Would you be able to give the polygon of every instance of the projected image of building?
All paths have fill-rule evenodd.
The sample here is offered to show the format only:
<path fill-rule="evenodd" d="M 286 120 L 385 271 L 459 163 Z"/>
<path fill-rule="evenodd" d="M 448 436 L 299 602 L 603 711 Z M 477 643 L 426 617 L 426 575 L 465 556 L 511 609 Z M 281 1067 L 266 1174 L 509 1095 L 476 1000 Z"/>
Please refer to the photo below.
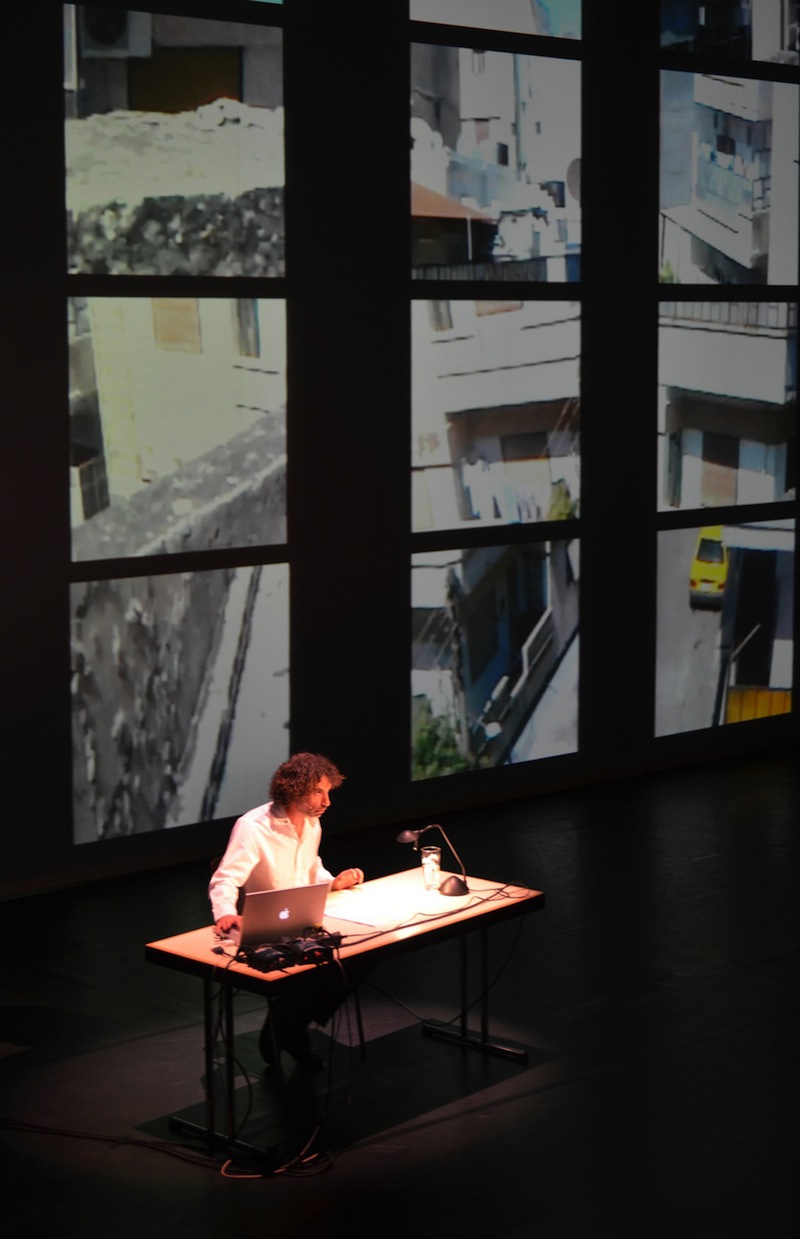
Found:
<path fill-rule="evenodd" d="M 789 500 L 796 495 L 797 409 L 797 303 L 683 301 L 661 303 L 659 322 L 659 382 L 658 395 L 659 505 L 661 509 L 705 507 Z"/>
<path fill-rule="evenodd" d="M 79 583 L 71 586 L 73 842 L 82 843 L 156 831 L 239 814 L 263 796 L 264 768 L 274 768 L 289 756 L 289 644 L 288 565 L 269 565 Z"/>
<path fill-rule="evenodd" d="M 284 275 L 284 183 L 282 31 L 271 27 L 82 5 L 64 5 L 64 79 L 68 269 L 71 274 L 202 275 L 272 277 Z"/>
<path fill-rule="evenodd" d="M 476 768 L 538 759 L 577 751 L 579 543 L 574 539 L 531 544 L 421 553 L 412 556 L 412 779 L 419 780 Z"/>
<path fill-rule="evenodd" d="M 580 62 L 475 49 L 411 44 L 411 194 L 413 275 L 417 278 L 526 279 L 539 282 L 573 281 L 580 278 L 581 219 L 580 196 Z"/>
<path fill-rule="evenodd" d="M 460 525 L 513 524 L 578 516 L 580 504 L 580 305 L 576 302 L 442 300 L 412 302 L 412 526 L 414 530 L 455 528 Z"/>
<path fill-rule="evenodd" d="M 658 536 L 656 695 L 656 735 L 666 735 L 788 713 L 792 707 L 795 522 L 791 519 L 662 531 Z"/>
<path fill-rule="evenodd" d="M 710 54 L 741 60 L 757 60 L 791 64 L 798 64 L 798 26 L 800 7 L 798 0 L 661 0 L 661 44 L 664 49 L 684 53 Z"/>
<path fill-rule="evenodd" d="M 548 37 L 581 38 L 581 0 L 410 0 L 409 16 L 413 20 L 517 32 Z"/>
<path fill-rule="evenodd" d="M 659 250 L 659 270 L 662 283 L 794 285 L 798 276 L 798 156 L 800 152 L 800 90 L 796 84 L 665 71 L 661 75 L 661 136 Z"/>
<path fill-rule="evenodd" d="M 714 715 L 714 723 L 735 723 L 789 712 L 792 708 L 793 672 L 793 622 L 795 526 L 792 520 L 748 524 L 729 530 L 730 565 L 721 614 L 719 679 Z"/>
<path fill-rule="evenodd" d="M 73 298 L 68 301 L 70 376 L 70 487 L 73 560 L 90 560 L 279 543 L 286 541 L 286 344 L 285 303 L 281 299 L 125 298 Z"/>

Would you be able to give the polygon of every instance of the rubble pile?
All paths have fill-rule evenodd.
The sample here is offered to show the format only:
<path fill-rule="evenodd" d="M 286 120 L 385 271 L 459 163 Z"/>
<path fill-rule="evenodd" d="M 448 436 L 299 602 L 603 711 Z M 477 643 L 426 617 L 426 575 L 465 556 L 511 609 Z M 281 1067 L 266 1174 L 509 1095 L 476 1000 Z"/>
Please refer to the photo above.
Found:
<path fill-rule="evenodd" d="M 222 195 L 147 198 L 132 206 L 116 200 L 68 217 L 69 273 L 240 276 L 276 277 L 284 275 L 284 209 L 282 189 L 252 189 L 232 199 Z"/>
<path fill-rule="evenodd" d="M 66 121 L 66 196 L 68 227 L 68 268 L 70 273 L 111 274 L 283 276 L 284 272 L 284 203 L 283 110 L 250 106 L 233 100 L 221 99 L 192 111 L 174 115 L 120 110 Z"/>

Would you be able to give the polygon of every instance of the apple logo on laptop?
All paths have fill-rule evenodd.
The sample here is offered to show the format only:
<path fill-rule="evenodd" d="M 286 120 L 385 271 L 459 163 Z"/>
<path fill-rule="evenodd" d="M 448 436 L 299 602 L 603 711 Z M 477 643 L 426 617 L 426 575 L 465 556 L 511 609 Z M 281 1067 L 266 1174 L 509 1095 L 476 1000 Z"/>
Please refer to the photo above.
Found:
<path fill-rule="evenodd" d="M 286 907 L 279 911 L 278 915 L 280 920 L 287 920 L 290 915 L 290 911 L 288 907 Z"/>

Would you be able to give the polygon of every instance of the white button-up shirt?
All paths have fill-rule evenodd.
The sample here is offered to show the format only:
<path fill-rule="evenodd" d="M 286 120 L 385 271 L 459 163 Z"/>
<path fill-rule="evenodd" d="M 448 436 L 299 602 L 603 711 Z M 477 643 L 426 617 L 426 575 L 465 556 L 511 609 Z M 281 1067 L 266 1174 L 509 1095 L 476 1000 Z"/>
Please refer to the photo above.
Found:
<path fill-rule="evenodd" d="M 214 922 L 227 915 L 236 915 L 240 889 L 253 890 L 282 889 L 333 880 L 333 876 L 325 869 L 318 854 L 321 832 L 319 819 L 306 817 L 299 837 L 281 805 L 271 802 L 246 812 L 235 823 L 225 852 L 208 886 Z"/>

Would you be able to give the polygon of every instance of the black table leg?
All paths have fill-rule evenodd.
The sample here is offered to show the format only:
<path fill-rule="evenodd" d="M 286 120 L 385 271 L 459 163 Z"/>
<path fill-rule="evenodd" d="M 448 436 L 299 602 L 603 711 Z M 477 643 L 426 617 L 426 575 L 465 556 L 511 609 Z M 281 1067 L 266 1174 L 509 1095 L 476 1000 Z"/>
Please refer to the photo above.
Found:
<path fill-rule="evenodd" d="M 524 1063 L 528 1061 L 528 1051 L 524 1047 L 497 1041 L 489 1036 L 488 983 L 488 936 L 485 928 L 480 929 L 481 946 L 480 971 L 480 1035 L 468 1032 L 467 1013 L 469 1007 L 467 965 L 467 935 L 463 934 L 460 939 L 460 978 L 461 1008 L 458 1029 L 443 1021 L 423 1020 L 422 1029 L 424 1035 L 474 1048 L 484 1053 Z"/>
<path fill-rule="evenodd" d="M 263 1159 L 270 1151 L 236 1139 L 234 1027 L 234 986 L 222 983 L 224 1061 L 223 1072 L 227 1114 L 227 1133 L 216 1130 L 215 1096 L 216 1076 L 214 1053 L 214 1007 L 211 979 L 203 978 L 204 1004 L 205 1126 L 174 1115 L 168 1120 L 171 1128 L 180 1132 L 205 1139 L 210 1156 L 214 1156 L 221 1150 L 229 1154 L 238 1152 Z M 279 1087 L 283 1093 L 284 1083 L 278 1067 Z"/>

